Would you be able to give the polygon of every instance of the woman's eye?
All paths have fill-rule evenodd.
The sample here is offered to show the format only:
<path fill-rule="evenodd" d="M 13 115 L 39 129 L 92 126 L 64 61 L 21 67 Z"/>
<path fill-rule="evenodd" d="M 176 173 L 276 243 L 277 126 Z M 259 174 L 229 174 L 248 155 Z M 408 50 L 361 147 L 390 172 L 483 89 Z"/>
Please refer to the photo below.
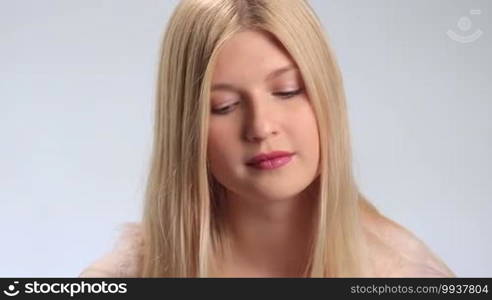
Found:
<path fill-rule="evenodd" d="M 273 94 L 276 96 L 280 96 L 282 98 L 290 98 L 301 93 L 302 91 L 302 89 L 299 89 L 297 90 L 285 92 L 279 92 Z"/>
<path fill-rule="evenodd" d="M 213 114 L 223 115 L 228 114 L 231 110 L 232 112 L 233 108 L 239 104 L 239 102 L 236 102 L 230 105 L 215 109 L 211 109 Z M 300 89 L 292 91 L 282 92 L 273 93 L 274 96 L 279 96 L 280 98 L 287 99 L 291 98 L 302 93 L 304 89 Z"/>
<path fill-rule="evenodd" d="M 212 109 L 212 113 L 215 114 L 226 114 L 230 112 L 232 108 L 238 104 L 240 102 L 237 102 L 230 105 L 215 109 Z"/>

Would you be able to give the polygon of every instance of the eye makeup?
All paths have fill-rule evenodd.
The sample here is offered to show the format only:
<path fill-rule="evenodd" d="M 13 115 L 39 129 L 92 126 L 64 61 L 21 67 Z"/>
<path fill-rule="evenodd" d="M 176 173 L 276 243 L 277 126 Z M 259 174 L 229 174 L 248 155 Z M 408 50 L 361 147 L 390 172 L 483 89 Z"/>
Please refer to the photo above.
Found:
<path fill-rule="evenodd" d="M 271 94 L 275 96 L 285 100 L 290 99 L 302 93 L 305 90 L 302 88 L 293 89 L 280 92 L 275 92 Z M 211 110 L 212 114 L 216 114 L 221 115 L 228 114 L 233 108 L 239 104 L 240 104 L 240 101 L 236 101 L 231 104 L 227 105 L 224 105 L 216 108 L 212 108 Z"/>

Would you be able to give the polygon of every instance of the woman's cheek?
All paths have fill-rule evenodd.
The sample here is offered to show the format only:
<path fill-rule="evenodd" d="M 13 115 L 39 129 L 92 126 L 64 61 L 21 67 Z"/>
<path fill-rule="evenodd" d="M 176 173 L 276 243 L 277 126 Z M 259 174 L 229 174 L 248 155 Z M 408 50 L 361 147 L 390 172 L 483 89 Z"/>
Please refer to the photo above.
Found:
<path fill-rule="evenodd" d="M 220 157 L 227 156 L 227 154 L 231 152 L 231 148 L 232 138 L 230 132 L 224 124 L 214 124 L 209 128 L 208 148 L 211 158 L 220 159 Z"/>

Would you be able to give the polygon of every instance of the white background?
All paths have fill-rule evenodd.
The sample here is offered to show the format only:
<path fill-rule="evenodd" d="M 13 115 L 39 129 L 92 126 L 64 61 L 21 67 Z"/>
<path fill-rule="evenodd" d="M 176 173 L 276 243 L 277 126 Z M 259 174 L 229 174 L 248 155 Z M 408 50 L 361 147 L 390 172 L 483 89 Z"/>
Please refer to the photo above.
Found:
<path fill-rule="evenodd" d="M 72 277 L 113 246 L 119 224 L 140 219 L 151 140 L 153 109 L 158 52 L 165 26 L 176 1 L 153 0 L 15 1 L 0 0 L 0 233 L 3 240 L 0 249 L 0 277 Z M 319 0 L 310 2 L 322 21 L 334 48 L 344 75 L 351 124 L 355 169 L 362 191 L 387 215 L 415 233 L 460 277 L 492 276 L 491 200 L 492 104 L 492 29 L 490 1 Z M 473 43 L 463 44 L 450 39 L 445 33 L 451 29 L 466 36 L 481 28 L 483 35 Z M 473 27 L 464 33 L 456 26 L 461 16 L 471 17 Z M 470 9 L 481 9 L 481 15 L 470 15 Z"/>

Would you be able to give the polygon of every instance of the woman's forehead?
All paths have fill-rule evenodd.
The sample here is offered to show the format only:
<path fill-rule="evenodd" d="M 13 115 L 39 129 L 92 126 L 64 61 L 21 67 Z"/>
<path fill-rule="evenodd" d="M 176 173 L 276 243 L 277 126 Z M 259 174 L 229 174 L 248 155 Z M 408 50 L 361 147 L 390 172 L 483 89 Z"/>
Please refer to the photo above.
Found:
<path fill-rule="evenodd" d="M 266 34 L 258 31 L 245 31 L 236 34 L 224 43 L 219 52 L 215 65 L 213 77 L 213 81 L 231 78 L 231 76 L 238 77 L 254 74 L 257 76 L 266 75 L 275 70 L 295 65 L 289 54 Z"/>

